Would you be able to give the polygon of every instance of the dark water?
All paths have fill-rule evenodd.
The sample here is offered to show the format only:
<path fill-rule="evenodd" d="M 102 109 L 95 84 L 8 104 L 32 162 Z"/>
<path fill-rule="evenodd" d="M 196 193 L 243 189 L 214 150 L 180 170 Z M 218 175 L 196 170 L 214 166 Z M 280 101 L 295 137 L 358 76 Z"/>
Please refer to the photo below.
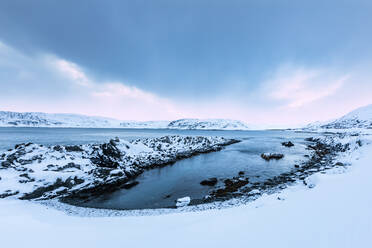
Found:
<path fill-rule="evenodd" d="M 242 140 L 242 142 L 229 146 L 219 152 L 204 154 L 180 161 L 171 166 L 146 171 L 136 179 L 140 184 L 128 190 L 124 189 L 104 195 L 84 204 L 86 206 L 103 208 L 124 209 L 136 209 L 170 207 L 175 205 L 175 199 L 182 197 L 189 196 L 193 199 L 203 198 L 214 187 L 200 186 L 200 181 L 212 177 L 216 177 L 220 179 L 233 177 L 238 175 L 239 171 L 244 171 L 245 175 L 249 177 L 251 182 L 264 180 L 276 176 L 293 168 L 294 164 L 304 160 L 304 156 L 307 152 L 304 139 L 314 134 L 298 133 L 291 131 L 207 131 L 173 130 L 106 129 L 48 128 L 0 128 L 0 150 L 11 148 L 17 143 L 28 142 L 40 143 L 45 145 L 62 144 L 79 144 L 105 141 L 116 136 L 120 138 L 129 140 L 142 137 L 154 137 L 172 134 L 183 135 L 197 135 L 234 137 Z M 286 154 L 282 160 L 266 162 L 259 156 L 264 152 L 276 152 Z M 291 140 L 296 146 L 289 148 L 281 146 L 281 142 Z"/>

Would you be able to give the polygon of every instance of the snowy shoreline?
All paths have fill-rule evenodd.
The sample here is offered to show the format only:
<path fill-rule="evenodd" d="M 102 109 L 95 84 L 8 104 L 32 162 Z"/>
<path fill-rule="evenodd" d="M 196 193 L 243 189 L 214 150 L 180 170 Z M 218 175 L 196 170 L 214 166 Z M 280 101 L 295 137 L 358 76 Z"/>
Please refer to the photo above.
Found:
<path fill-rule="evenodd" d="M 20 144 L 13 149 L 1 155 L 2 160 L 0 174 L 0 194 L 1 198 L 7 197 L 28 200 L 44 200 L 43 204 L 49 205 L 82 215 L 78 212 L 106 212 L 111 214 L 110 210 L 93 209 L 82 211 L 80 207 L 75 208 L 71 205 L 79 206 L 80 202 L 125 187 L 129 188 L 136 185 L 135 177 L 142 173 L 146 169 L 168 165 L 178 160 L 202 153 L 220 150 L 224 146 L 238 142 L 238 140 L 230 140 L 222 138 L 166 136 L 161 138 L 143 139 L 129 142 L 116 139 L 107 143 L 76 146 L 58 146 L 46 147 L 34 144 Z M 358 141 L 360 134 L 351 133 L 338 133 L 318 139 L 310 139 L 312 145 L 308 145 L 308 149 L 313 151 L 309 159 L 300 165 L 296 165 L 291 171 L 259 183 L 249 184 L 249 178 L 245 178 L 244 174 L 233 178 L 225 179 L 226 188 L 216 188 L 209 195 L 202 199 L 192 199 L 188 209 L 178 209 L 174 212 L 185 211 L 194 211 L 219 208 L 234 205 L 244 204 L 258 198 L 262 195 L 267 193 L 271 194 L 279 192 L 292 185 L 301 182 L 312 187 L 311 176 L 317 173 L 323 173 L 335 167 L 340 168 L 350 165 L 335 161 L 340 154 L 361 145 Z M 155 211 L 147 210 L 132 210 L 114 215 L 146 215 Z M 172 213 L 175 209 L 157 209 L 154 213 Z M 352 137 L 354 141 L 353 148 L 349 148 L 352 141 L 344 143 L 345 137 Z M 59 201 L 51 200 L 56 197 Z M 10 184 L 14 189 L 9 189 Z M 115 212 L 123 210 L 111 210 Z M 186 149 L 186 145 L 191 145 Z"/>
<path fill-rule="evenodd" d="M 137 216 L 158 215 L 189 212 L 194 212 L 217 209 L 223 209 L 245 205 L 255 201 L 267 195 L 279 194 L 289 188 L 298 187 L 298 185 L 303 185 L 311 189 L 316 186 L 316 179 L 318 174 L 324 174 L 346 172 L 352 164 L 348 161 L 342 161 L 344 157 L 352 154 L 361 147 L 360 138 L 361 134 L 353 132 L 349 133 L 339 133 L 319 139 L 312 139 L 314 145 L 309 145 L 314 151 L 312 157 L 307 160 L 296 169 L 291 172 L 282 174 L 282 175 L 253 186 L 239 188 L 235 191 L 229 192 L 221 196 L 211 195 L 207 198 L 203 200 L 193 199 L 190 205 L 185 207 L 177 208 L 144 209 L 132 210 L 99 209 L 97 208 L 77 206 L 54 200 L 48 200 L 41 203 L 47 206 L 52 207 L 70 214 L 85 217 L 89 216 L 94 217 L 117 216 Z M 241 176 L 229 179 L 236 183 L 248 180 Z M 315 146 L 322 146 L 316 150 Z"/>
<path fill-rule="evenodd" d="M 177 209 L 165 209 L 146 211 L 124 211 L 82 208 L 60 203 L 55 200 L 50 200 L 43 203 L 10 199 L 0 199 L 0 231 L 3 243 L 13 247 L 24 247 L 31 244 L 40 247 L 50 247 L 51 242 L 56 247 L 81 247 L 81 242 L 87 247 L 100 247 L 110 244 L 122 244 L 133 247 L 147 247 L 172 243 L 180 247 L 195 247 L 206 246 L 223 247 L 248 243 L 258 247 L 350 247 L 364 247 L 371 242 L 372 216 L 370 209 L 372 198 L 369 191 L 372 186 L 370 178 L 372 171 L 372 136 L 370 132 L 362 132 L 358 136 L 346 135 L 337 139 L 343 144 L 353 143 L 349 150 L 337 157 L 337 161 L 352 166 L 333 168 L 324 173 L 318 172 L 311 176 L 315 187 L 310 188 L 301 182 L 296 182 L 285 189 L 269 194 L 265 193 L 253 201 L 244 202 L 234 199 L 221 203 L 206 204 L 199 206 L 189 206 Z M 355 142 L 359 140 L 363 143 L 361 147 Z M 216 204 L 221 204 L 220 208 L 212 207 Z M 19 239 L 20 232 L 24 238 Z"/>
<path fill-rule="evenodd" d="M 130 183 L 125 184 L 147 169 L 164 166 L 189 157 L 202 153 L 217 151 L 228 145 L 239 142 L 239 140 L 216 137 L 165 136 L 160 138 L 150 138 L 127 141 L 112 138 L 108 143 L 67 146 L 57 145 L 48 147 L 30 143 L 17 145 L 0 156 L 0 198 L 10 197 L 28 200 L 33 199 L 44 200 L 54 198 L 65 198 L 72 195 L 79 198 L 87 198 L 94 195 L 115 190 L 121 187 L 131 187 Z"/>

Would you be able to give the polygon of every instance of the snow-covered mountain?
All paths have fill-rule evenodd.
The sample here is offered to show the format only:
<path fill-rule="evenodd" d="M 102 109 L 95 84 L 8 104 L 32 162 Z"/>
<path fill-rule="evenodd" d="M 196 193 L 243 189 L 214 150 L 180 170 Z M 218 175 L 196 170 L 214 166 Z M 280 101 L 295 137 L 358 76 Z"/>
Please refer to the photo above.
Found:
<path fill-rule="evenodd" d="M 365 128 L 372 129 L 372 104 L 357 109 L 353 111 L 338 119 L 324 123 L 325 122 L 317 122 L 310 124 L 309 125 L 304 128 L 306 129 L 316 129 L 320 128 L 327 129 L 338 129 L 361 128 Z"/>
<path fill-rule="evenodd" d="M 372 128 L 372 104 L 367 106 L 359 108 L 334 121 L 320 127 L 324 128 L 333 128 L 337 129 L 350 128 Z"/>
<path fill-rule="evenodd" d="M 143 128 L 166 129 L 186 129 L 193 130 L 197 129 L 208 130 L 246 130 L 250 128 L 243 122 L 234 120 L 218 119 L 208 119 L 204 120 L 196 119 L 183 119 L 172 121 L 148 121 L 144 122 L 136 121 L 123 121 L 110 118 L 100 117 L 96 117 L 74 114 L 53 114 L 37 112 L 27 112 L 23 113 L 4 111 L 0 111 L 0 127 L 73 127 L 96 128 Z"/>
<path fill-rule="evenodd" d="M 181 120 L 176 120 L 171 122 L 168 124 L 168 128 L 175 129 L 188 129 L 209 130 L 248 130 L 249 128 L 246 124 L 240 121 L 235 120 L 221 119 L 204 119 L 206 120 L 200 119 L 179 119 Z"/>
<path fill-rule="evenodd" d="M 161 129 L 168 128 L 169 121 L 147 121 L 143 122 L 139 121 L 123 121 L 120 123 L 120 127 L 125 128 L 141 128 L 145 129 L 147 128 L 156 129 Z"/>
<path fill-rule="evenodd" d="M 54 114 L 35 112 L 24 112 L 24 113 L 4 111 L 0 111 L 0 126 L 7 127 L 12 127 L 16 126 L 21 127 L 120 127 L 120 121 L 114 119 L 108 118 L 87 116 L 74 114 Z"/>

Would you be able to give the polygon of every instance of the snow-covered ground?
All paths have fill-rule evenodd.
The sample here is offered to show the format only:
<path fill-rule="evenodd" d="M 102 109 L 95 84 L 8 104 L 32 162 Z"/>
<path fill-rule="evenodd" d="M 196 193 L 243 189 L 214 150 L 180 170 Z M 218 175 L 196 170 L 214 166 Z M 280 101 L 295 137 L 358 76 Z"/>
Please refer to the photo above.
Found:
<path fill-rule="evenodd" d="M 372 196 L 370 192 L 372 185 L 370 178 L 372 173 L 372 136 L 347 137 L 341 141 L 345 143 L 355 139 L 361 139 L 362 147 L 356 150 L 352 149 L 339 158 L 341 162 L 353 164 L 349 167 L 336 167 L 325 174 L 314 174 L 307 180 L 308 186 L 298 183 L 278 193 L 262 196 L 253 202 L 235 207 L 197 212 L 186 212 L 161 215 L 104 217 L 81 217 L 40 204 L 17 200 L 0 199 L 0 225 L 1 243 L 3 247 L 160 247 L 290 247 L 370 247 L 372 240 Z"/>

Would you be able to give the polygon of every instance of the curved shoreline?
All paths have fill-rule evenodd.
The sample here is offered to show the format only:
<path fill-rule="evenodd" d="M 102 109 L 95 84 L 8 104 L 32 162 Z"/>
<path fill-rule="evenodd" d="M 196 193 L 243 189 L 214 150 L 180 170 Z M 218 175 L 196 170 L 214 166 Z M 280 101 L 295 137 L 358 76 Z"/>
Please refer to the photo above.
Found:
<path fill-rule="evenodd" d="M 242 141 L 235 139 L 230 139 L 225 142 L 213 147 L 209 147 L 179 154 L 175 157 L 169 160 L 165 161 L 160 161 L 152 164 L 138 171 L 130 177 L 122 179 L 119 179 L 113 182 L 107 183 L 103 185 L 97 185 L 91 188 L 88 188 L 74 192 L 67 196 L 59 199 L 61 202 L 73 205 L 79 206 L 79 202 L 88 200 L 92 197 L 96 197 L 97 196 L 105 193 L 109 193 L 121 189 L 127 183 L 135 179 L 140 175 L 146 170 L 150 170 L 156 168 L 164 167 L 175 163 L 181 160 L 193 157 L 201 154 L 205 154 L 213 152 L 220 151 L 223 147 L 237 143 Z"/>
<path fill-rule="evenodd" d="M 337 162 L 335 162 L 337 156 L 350 149 L 349 144 L 343 144 L 332 141 L 340 134 L 334 134 L 331 142 L 325 138 L 319 139 L 311 138 L 306 141 L 310 142 L 308 149 L 313 151 L 311 157 L 306 161 L 299 165 L 295 165 L 291 171 L 280 175 L 262 182 L 250 184 L 249 178 L 242 175 L 232 178 L 228 178 L 224 180 L 230 183 L 229 187 L 223 188 L 217 188 L 209 195 L 205 198 L 201 199 L 192 199 L 188 208 L 192 209 L 192 211 L 219 208 L 226 206 L 230 206 L 233 201 L 235 206 L 238 203 L 245 203 L 257 199 L 263 194 L 270 194 L 282 191 L 284 189 L 297 183 L 302 183 L 310 188 L 313 187 L 307 179 L 315 173 L 323 173 L 334 168 L 340 168 L 350 165 Z M 141 209 L 137 210 L 113 209 L 105 209 L 88 207 L 92 209 L 119 211 L 127 211 L 137 213 L 145 213 L 153 211 L 158 212 L 158 210 L 163 213 L 173 212 L 172 209 L 176 212 L 175 207 L 156 209 Z M 88 206 L 76 204 L 76 202 L 66 201 L 62 202 L 81 207 L 85 208 Z M 231 185 L 233 185 L 233 190 L 231 190 Z"/>
<path fill-rule="evenodd" d="M 156 138 L 146 138 L 129 141 L 112 139 L 108 143 L 80 145 L 62 145 L 46 146 L 30 143 L 20 144 L 0 155 L 0 198 L 10 197 L 25 200 L 43 200 L 55 198 L 86 199 L 93 196 L 118 189 L 127 182 L 133 179 L 147 169 L 164 166 L 175 163 L 176 161 L 203 153 L 207 153 L 221 150 L 225 146 L 240 142 L 239 140 L 220 137 L 182 136 L 173 135 Z"/>

